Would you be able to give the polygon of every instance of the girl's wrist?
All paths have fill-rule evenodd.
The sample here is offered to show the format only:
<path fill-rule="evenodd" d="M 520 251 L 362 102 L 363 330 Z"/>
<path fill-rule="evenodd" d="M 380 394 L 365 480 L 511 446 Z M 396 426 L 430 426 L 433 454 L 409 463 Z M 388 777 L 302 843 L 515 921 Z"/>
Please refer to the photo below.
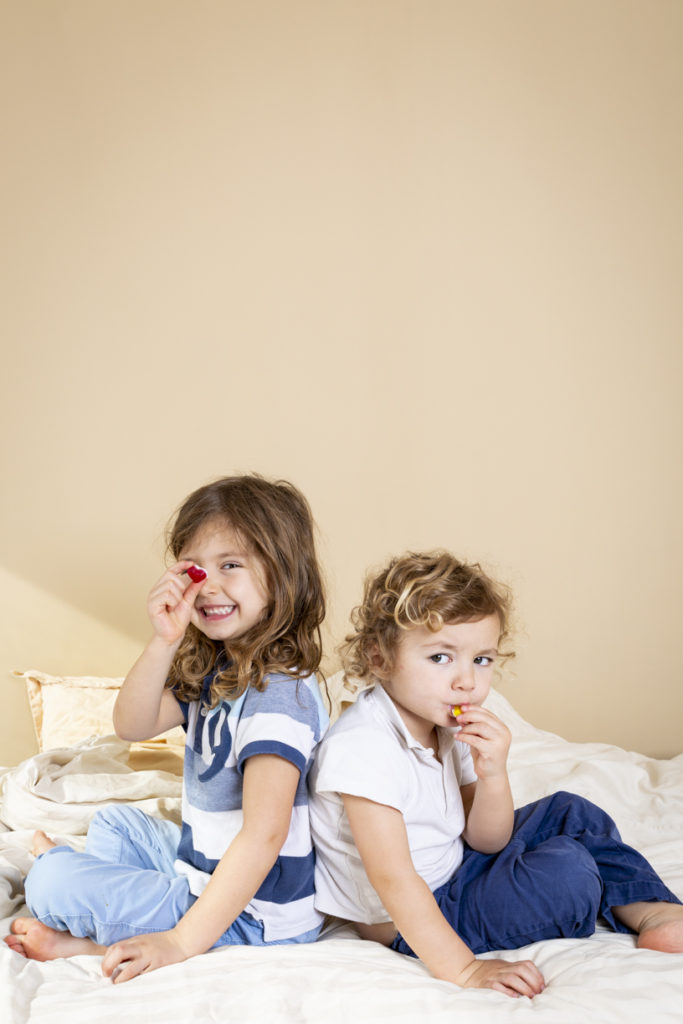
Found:
<path fill-rule="evenodd" d="M 169 931 L 170 937 L 186 959 L 207 951 L 207 947 L 192 941 L 192 935 L 183 934 L 183 931 L 187 932 L 187 928 L 183 929 L 183 918 Z"/>
<path fill-rule="evenodd" d="M 179 648 L 183 638 L 182 634 L 179 638 L 172 640 L 164 637 L 160 634 L 154 633 L 148 643 L 147 648 L 150 653 L 161 655 L 170 655 L 171 660 Z"/>

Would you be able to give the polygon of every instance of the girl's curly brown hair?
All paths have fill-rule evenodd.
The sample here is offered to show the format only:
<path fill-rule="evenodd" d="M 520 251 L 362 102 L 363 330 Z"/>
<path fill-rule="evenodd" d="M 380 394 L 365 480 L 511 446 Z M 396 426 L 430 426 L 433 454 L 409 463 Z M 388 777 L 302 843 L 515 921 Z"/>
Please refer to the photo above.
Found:
<path fill-rule="evenodd" d="M 229 526 L 259 562 L 265 575 L 265 588 L 269 597 L 266 614 L 256 625 L 230 643 L 229 657 L 225 665 L 223 642 L 213 642 L 193 624 L 189 625 L 173 661 L 167 683 L 181 700 L 191 701 L 200 698 L 204 678 L 217 667 L 211 690 L 212 707 L 224 699 L 231 700 L 241 696 L 250 685 L 261 691 L 267 687 L 267 673 L 282 672 L 299 679 L 318 671 L 322 653 L 321 626 L 325 613 L 324 589 L 315 549 L 313 520 L 309 505 L 299 490 L 287 481 L 271 482 L 256 474 L 219 479 L 196 490 L 182 504 L 168 528 L 167 539 L 169 551 L 176 561 L 199 529 L 212 521 Z"/>
<path fill-rule="evenodd" d="M 354 632 L 348 635 L 340 649 L 346 676 L 367 680 L 376 679 L 374 668 L 379 662 L 385 670 L 392 667 L 402 633 L 413 628 L 424 627 L 435 632 L 447 624 L 478 620 L 492 614 L 498 615 L 501 629 L 501 643 L 509 639 L 512 600 L 509 588 L 491 579 L 477 563 L 469 564 L 461 561 L 446 551 L 440 550 L 426 553 L 407 553 L 391 560 L 386 568 L 366 579 L 363 601 L 350 615 Z M 514 657 L 513 651 L 500 651 L 502 658 Z"/>

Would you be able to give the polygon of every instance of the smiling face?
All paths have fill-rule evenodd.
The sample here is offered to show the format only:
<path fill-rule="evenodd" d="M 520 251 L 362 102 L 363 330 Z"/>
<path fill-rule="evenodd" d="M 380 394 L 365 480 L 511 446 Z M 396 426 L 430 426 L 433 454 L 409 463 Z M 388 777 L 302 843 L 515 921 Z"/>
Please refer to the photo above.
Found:
<path fill-rule="evenodd" d="M 423 626 L 406 631 L 401 637 L 392 666 L 385 670 L 381 666 L 375 671 L 412 736 L 426 747 L 434 745 L 433 726 L 453 726 L 456 722 L 452 714 L 453 708 L 465 704 L 482 704 L 490 690 L 500 634 L 500 623 L 497 615 L 493 614 L 478 620 L 447 624 L 434 633 Z"/>
<path fill-rule="evenodd" d="M 222 641 L 229 653 L 230 642 L 240 637 L 262 620 L 268 609 L 269 600 L 266 588 L 265 571 L 259 559 L 251 552 L 227 523 L 220 520 L 211 520 L 198 529 L 180 554 L 179 560 L 191 560 L 206 571 L 207 576 L 195 600 L 192 621 L 199 630 L 212 640 Z"/>

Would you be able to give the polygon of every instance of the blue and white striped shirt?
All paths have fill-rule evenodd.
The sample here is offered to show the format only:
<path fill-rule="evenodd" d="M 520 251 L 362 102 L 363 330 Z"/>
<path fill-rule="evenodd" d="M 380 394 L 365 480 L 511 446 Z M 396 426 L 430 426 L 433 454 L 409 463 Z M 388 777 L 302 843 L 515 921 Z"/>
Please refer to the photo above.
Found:
<path fill-rule="evenodd" d="M 264 692 L 249 688 L 234 701 L 223 701 L 211 710 L 209 692 L 214 673 L 205 678 L 200 700 L 189 703 L 179 701 L 185 717 L 186 739 L 182 809 L 182 832 L 175 867 L 179 874 L 187 875 L 192 894 L 201 895 L 215 867 L 242 826 L 242 793 L 244 764 L 251 755 L 274 754 L 294 764 L 300 772 L 288 835 L 275 864 L 245 910 L 263 923 L 265 941 L 294 937 L 319 925 L 323 917 L 314 909 L 314 856 L 309 824 L 307 778 L 315 749 L 329 723 L 315 675 L 299 681 L 283 674 L 271 674 Z"/>

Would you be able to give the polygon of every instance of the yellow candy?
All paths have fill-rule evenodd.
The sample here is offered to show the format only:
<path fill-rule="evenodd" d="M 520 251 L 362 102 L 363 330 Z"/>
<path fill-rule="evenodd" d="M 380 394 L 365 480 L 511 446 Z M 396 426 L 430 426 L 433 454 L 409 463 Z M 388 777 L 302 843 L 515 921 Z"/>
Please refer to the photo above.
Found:
<path fill-rule="evenodd" d="M 452 717 L 456 717 L 462 714 L 462 709 L 461 707 L 456 705 L 457 706 L 453 706 L 451 713 Z"/>

